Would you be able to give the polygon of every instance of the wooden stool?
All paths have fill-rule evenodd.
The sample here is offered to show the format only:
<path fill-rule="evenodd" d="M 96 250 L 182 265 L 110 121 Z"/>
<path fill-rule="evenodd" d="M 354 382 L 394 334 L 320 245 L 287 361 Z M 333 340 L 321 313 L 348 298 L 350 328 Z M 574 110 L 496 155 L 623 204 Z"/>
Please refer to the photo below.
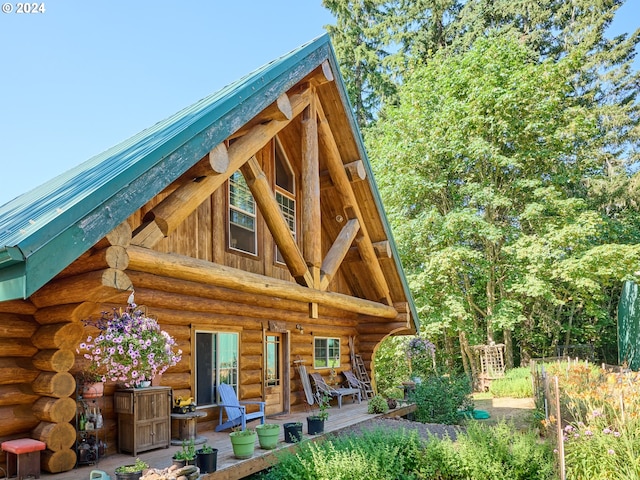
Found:
<path fill-rule="evenodd" d="M 37 479 L 40 478 L 40 451 L 46 449 L 46 444 L 40 441 L 28 438 L 19 439 L 2 442 L 1 446 L 2 450 L 6 452 L 7 474 L 9 479 L 17 474 L 18 480 L 22 480 L 26 477 L 31 476 Z"/>

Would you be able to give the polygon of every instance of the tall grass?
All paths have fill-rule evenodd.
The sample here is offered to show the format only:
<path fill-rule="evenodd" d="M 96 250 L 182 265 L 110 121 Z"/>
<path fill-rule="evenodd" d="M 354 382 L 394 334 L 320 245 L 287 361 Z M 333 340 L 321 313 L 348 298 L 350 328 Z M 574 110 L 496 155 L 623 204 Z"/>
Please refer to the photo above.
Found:
<path fill-rule="evenodd" d="M 508 370 L 503 378 L 492 381 L 489 389 L 491 394 L 495 397 L 527 398 L 533 396 L 533 390 L 531 372 L 528 367 L 521 367 Z"/>

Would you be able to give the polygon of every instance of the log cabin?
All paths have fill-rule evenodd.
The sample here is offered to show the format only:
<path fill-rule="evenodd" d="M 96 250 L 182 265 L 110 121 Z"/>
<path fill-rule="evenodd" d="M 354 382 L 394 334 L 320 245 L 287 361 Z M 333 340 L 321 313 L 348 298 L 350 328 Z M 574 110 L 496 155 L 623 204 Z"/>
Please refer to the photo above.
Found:
<path fill-rule="evenodd" d="M 218 424 L 216 385 L 223 382 L 233 385 L 240 400 L 265 400 L 268 415 L 304 409 L 305 397 L 295 365 L 303 363 L 309 371 L 332 377 L 353 366 L 356 355 L 370 376 L 374 352 L 385 336 L 416 333 L 418 318 L 328 35 L 324 35 L 302 46 L 69 171 L 0 207 L 0 376 L 0 440 L 28 437 L 47 442 L 41 467 L 55 474 L 75 466 L 76 373 L 84 366 L 76 348 L 87 334 L 83 321 L 125 303 L 133 289 L 136 303 L 143 305 L 177 341 L 183 359 L 158 379 L 161 385 L 170 387 L 175 397 L 194 397 L 198 410 L 206 412 L 197 429 L 212 429 Z M 102 406 L 109 450 L 116 449 L 117 432 L 113 401 L 116 385 L 107 383 Z"/>

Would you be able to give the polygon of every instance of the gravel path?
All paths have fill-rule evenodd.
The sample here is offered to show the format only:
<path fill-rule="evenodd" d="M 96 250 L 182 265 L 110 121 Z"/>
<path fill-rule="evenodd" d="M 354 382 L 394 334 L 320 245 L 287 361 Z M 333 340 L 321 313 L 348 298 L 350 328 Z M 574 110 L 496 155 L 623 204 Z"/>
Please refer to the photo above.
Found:
<path fill-rule="evenodd" d="M 459 426 L 455 426 L 436 424 L 425 424 L 408 420 L 400 417 L 394 418 L 377 418 L 340 430 L 339 434 L 358 433 L 367 430 L 383 429 L 388 430 L 392 429 L 397 430 L 403 429 L 408 430 L 417 430 L 419 435 L 426 440 L 430 435 L 434 435 L 440 438 L 447 436 L 453 440 L 457 438 L 457 432 L 463 428 Z"/>
<path fill-rule="evenodd" d="M 482 421 L 490 425 L 503 420 L 513 422 L 515 427 L 520 430 L 525 430 L 531 427 L 531 415 L 535 406 L 532 398 L 496 398 L 494 399 L 474 400 L 476 409 L 487 410 L 490 414 L 490 419 Z M 342 433 L 347 433 L 380 428 L 387 430 L 396 429 L 417 430 L 419 435 L 425 439 L 432 435 L 442 438 L 447 435 L 450 439 L 455 440 L 459 431 L 464 431 L 464 427 L 436 424 L 426 424 L 415 422 L 399 417 L 393 418 L 376 418 L 339 431 Z"/>

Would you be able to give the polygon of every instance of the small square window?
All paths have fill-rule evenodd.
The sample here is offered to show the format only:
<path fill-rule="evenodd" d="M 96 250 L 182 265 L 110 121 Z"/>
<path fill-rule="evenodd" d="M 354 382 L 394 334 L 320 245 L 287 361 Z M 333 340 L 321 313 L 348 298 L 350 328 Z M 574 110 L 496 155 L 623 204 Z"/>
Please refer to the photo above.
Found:
<path fill-rule="evenodd" d="M 336 338 L 330 338 L 314 337 L 314 368 L 318 369 L 323 368 L 338 368 L 340 365 L 340 339 Z"/>

